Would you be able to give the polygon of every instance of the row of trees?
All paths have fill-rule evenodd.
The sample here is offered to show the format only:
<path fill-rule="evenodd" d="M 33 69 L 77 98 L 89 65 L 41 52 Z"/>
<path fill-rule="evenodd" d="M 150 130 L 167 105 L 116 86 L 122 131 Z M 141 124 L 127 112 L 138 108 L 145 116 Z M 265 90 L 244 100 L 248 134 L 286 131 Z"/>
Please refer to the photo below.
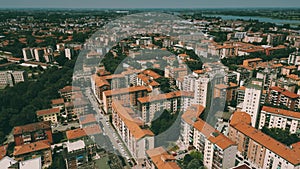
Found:
<path fill-rule="evenodd" d="M 290 145 L 296 143 L 300 141 L 300 138 L 296 135 L 298 134 L 289 134 L 291 133 L 287 130 L 284 130 L 280 128 L 270 128 L 270 129 L 264 126 L 262 129 L 262 133 L 263 132 L 268 135 L 280 142 L 284 144 L 289 146 Z"/>

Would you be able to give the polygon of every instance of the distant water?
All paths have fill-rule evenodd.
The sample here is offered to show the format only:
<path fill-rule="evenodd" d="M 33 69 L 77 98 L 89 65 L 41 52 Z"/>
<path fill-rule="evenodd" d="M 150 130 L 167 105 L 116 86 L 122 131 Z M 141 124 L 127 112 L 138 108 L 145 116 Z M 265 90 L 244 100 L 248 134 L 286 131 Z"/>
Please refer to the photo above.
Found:
<path fill-rule="evenodd" d="M 224 20 L 235 20 L 239 19 L 248 20 L 257 20 L 261 22 L 265 22 L 274 23 L 278 25 L 288 24 L 293 25 L 300 25 L 300 20 L 291 20 L 275 19 L 266 17 L 250 16 L 241 16 L 225 15 L 219 15 L 209 14 L 205 14 L 202 16 L 213 17 L 219 17 L 223 19 Z"/>

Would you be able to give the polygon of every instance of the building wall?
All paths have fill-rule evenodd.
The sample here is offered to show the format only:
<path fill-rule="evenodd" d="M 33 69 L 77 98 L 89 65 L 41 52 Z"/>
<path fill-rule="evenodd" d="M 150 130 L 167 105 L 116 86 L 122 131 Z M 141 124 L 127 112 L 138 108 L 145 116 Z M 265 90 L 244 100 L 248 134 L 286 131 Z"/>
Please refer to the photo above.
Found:
<path fill-rule="evenodd" d="M 257 120 L 257 117 L 259 112 L 259 108 L 261 95 L 261 90 L 253 88 L 246 88 L 245 93 L 243 105 L 242 110 L 243 111 L 247 113 L 251 116 L 251 123 L 254 128 Z"/>

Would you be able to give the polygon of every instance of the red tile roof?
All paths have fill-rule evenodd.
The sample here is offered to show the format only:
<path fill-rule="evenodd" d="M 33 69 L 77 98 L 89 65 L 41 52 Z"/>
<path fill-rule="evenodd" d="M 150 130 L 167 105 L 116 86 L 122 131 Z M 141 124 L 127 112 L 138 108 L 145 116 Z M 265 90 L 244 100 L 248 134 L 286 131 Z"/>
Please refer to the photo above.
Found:
<path fill-rule="evenodd" d="M 158 148 L 151 149 L 146 151 L 147 155 L 151 158 L 152 162 L 156 167 L 158 169 L 180 169 L 180 168 L 177 164 L 175 159 L 174 156 L 170 155 L 165 149 L 161 147 L 156 147 Z"/>
<path fill-rule="evenodd" d="M 21 126 L 18 126 L 14 127 L 13 132 L 14 135 L 30 132 L 32 132 L 43 129 L 51 129 L 51 122 L 49 121 L 44 121 L 42 122 L 34 123 Z"/>
<path fill-rule="evenodd" d="M 80 116 L 79 118 L 80 124 L 85 125 L 83 124 L 96 123 L 97 122 L 94 114 L 88 114 L 86 115 Z"/>
<path fill-rule="evenodd" d="M 58 98 L 60 99 L 55 99 L 51 100 L 51 104 L 54 105 L 64 104 L 64 99 L 62 98 Z"/>
<path fill-rule="evenodd" d="M 99 126 L 100 125 L 94 124 L 96 125 L 88 126 L 83 128 L 73 129 L 75 130 L 70 130 L 66 131 L 66 135 L 68 140 L 72 140 L 84 137 L 91 135 L 101 134 L 102 132 L 102 131 Z"/>
<path fill-rule="evenodd" d="M 277 108 L 267 106 L 263 106 L 262 111 L 268 112 L 273 114 L 284 115 L 282 116 L 292 117 L 300 119 L 300 113 L 298 112 L 288 110 Z"/>
<path fill-rule="evenodd" d="M 140 127 L 138 123 L 135 122 L 137 121 L 133 119 L 128 112 L 128 110 L 123 107 L 120 102 L 116 101 L 112 103 L 113 110 L 114 109 L 125 124 L 130 132 L 133 136 L 134 138 L 138 140 L 146 136 L 154 136 L 154 135 L 150 130 L 146 130 L 141 128 Z"/>
<path fill-rule="evenodd" d="M 166 94 L 161 94 L 154 96 L 148 96 L 140 98 L 138 98 L 138 101 L 141 103 L 145 103 L 157 101 L 168 99 L 170 99 L 180 97 L 194 97 L 193 92 L 179 91 L 174 91 L 176 92 L 164 93 Z"/>
<path fill-rule="evenodd" d="M 37 116 L 42 116 L 47 115 L 56 114 L 60 113 L 60 109 L 58 108 L 50 108 L 52 109 L 48 109 L 40 110 L 36 112 Z"/>
<path fill-rule="evenodd" d="M 39 142 L 29 143 L 31 144 L 26 144 L 19 146 L 15 146 L 13 154 L 15 156 L 23 155 L 26 154 L 38 151 L 45 150 L 49 149 L 49 151 L 51 147 L 51 143 L 50 145 L 47 141 L 37 141 Z"/>
<path fill-rule="evenodd" d="M 144 91 L 148 90 L 146 91 L 152 90 L 148 87 L 144 86 L 136 86 L 127 88 L 116 89 L 105 91 L 103 92 L 105 96 L 109 96 L 123 94 L 129 93 L 128 94 L 132 92 Z"/>

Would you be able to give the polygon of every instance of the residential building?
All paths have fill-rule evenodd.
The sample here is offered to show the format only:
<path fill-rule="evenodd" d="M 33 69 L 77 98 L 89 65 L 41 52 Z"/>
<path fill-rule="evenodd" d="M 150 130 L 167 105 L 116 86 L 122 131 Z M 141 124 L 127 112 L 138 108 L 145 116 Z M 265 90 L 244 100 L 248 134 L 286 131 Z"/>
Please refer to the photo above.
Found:
<path fill-rule="evenodd" d="M 245 92 L 244 99 L 242 107 L 242 111 L 243 111 L 247 113 L 251 116 L 251 123 L 253 127 L 255 127 L 258 117 L 260 106 L 260 102 L 261 98 L 262 90 L 261 86 L 254 84 L 248 84 L 246 87 Z"/>
<path fill-rule="evenodd" d="M 21 161 L 10 166 L 8 169 L 42 169 L 42 161 L 41 157 L 35 157 L 37 158 L 28 159 L 30 160 Z"/>
<path fill-rule="evenodd" d="M 64 108 L 64 99 L 62 98 L 58 98 L 60 99 L 55 99 L 51 100 L 51 104 L 52 108 L 59 108 L 61 110 L 65 109 Z"/>
<path fill-rule="evenodd" d="M 300 96 L 295 93 L 289 91 L 283 88 L 277 86 L 273 86 L 271 87 L 270 87 L 267 100 L 267 103 L 271 104 L 275 106 L 286 106 L 288 109 L 293 110 L 297 109 L 298 108 L 300 103 L 299 102 L 299 98 Z"/>
<path fill-rule="evenodd" d="M 85 142 L 82 140 L 77 140 L 79 141 L 71 142 L 66 142 L 64 145 L 64 155 L 66 163 L 68 169 L 76 169 L 81 166 L 88 162 L 88 152 L 86 148 Z"/>
<path fill-rule="evenodd" d="M 19 161 L 23 161 L 27 159 L 32 159 L 36 157 L 40 156 L 42 160 L 42 163 L 43 167 L 47 167 L 51 165 L 52 161 L 52 159 L 51 144 L 48 142 L 43 140 L 37 142 L 26 144 L 17 146 L 16 145 L 13 153 L 15 160 Z"/>
<path fill-rule="evenodd" d="M 0 160 L 6 156 L 7 154 L 7 149 L 8 145 L 2 145 L 4 146 L 0 146 Z M 0 166 L 1 166 L 1 165 L 0 164 Z"/>
<path fill-rule="evenodd" d="M 9 70 L 7 71 L 0 71 L 0 86 L 9 86 L 11 87 L 18 83 L 23 82 L 27 80 L 27 73 L 24 71 L 15 71 Z"/>
<path fill-rule="evenodd" d="M 66 131 L 66 135 L 68 140 L 71 141 L 75 141 L 81 139 L 82 139 L 93 136 L 98 135 L 102 133 L 102 130 L 101 130 L 99 125 L 98 124 L 94 124 L 94 125 L 85 126 L 84 128 L 79 128 L 71 130 Z"/>
<path fill-rule="evenodd" d="M 151 90 L 149 87 L 143 86 L 135 86 L 133 87 L 125 88 L 109 90 L 103 92 L 103 106 L 105 113 L 111 113 L 112 103 L 117 100 L 121 100 L 124 104 L 129 104 L 133 106 L 137 106 L 138 98 L 148 96 L 148 92 L 152 91 Z"/>
<path fill-rule="evenodd" d="M 96 118 L 94 114 L 85 114 L 87 115 L 83 115 L 79 117 L 79 122 L 82 128 L 83 127 L 89 126 L 97 124 L 97 122 Z"/>
<path fill-rule="evenodd" d="M 51 121 L 51 123 L 57 123 L 59 122 L 58 119 L 60 116 L 60 108 L 52 108 L 50 109 L 46 109 L 37 111 L 36 114 L 38 119 L 42 121 Z"/>
<path fill-rule="evenodd" d="M 264 126 L 268 128 L 280 128 L 284 130 L 288 131 L 292 134 L 299 134 L 300 132 L 300 113 L 298 112 L 272 107 L 267 106 L 263 106 L 260 114 L 259 129 L 262 129 Z"/>
<path fill-rule="evenodd" d="M 28 61 L 33 59 L 34 58 L 33 55 L 34 57 L 33 50 L 32 48 L 24 48 L 22 49 L 23 57 L 24 61 Z"/>
<path fill-rule="evenodd" d="M 238 146 L 238 152 L 237 156 L 239 160 L 244 162 L 251 167 L 261 169 L 268 168 L 275 169 L 279 168 L 292 169 L 298 169 L 300 166 L 300 144 L 296 143 L 289 147 L 279 142 L 274 139 L 251 126 L 251 119 L 250 115 L 244 112 L 235 112 L 232 117 L 230 122 L 229 133 L 229 138 L 235 142 Z"/>
<path fill-rule="evenodd" d="M 12 158 L 11 158 L 7 156 L 3 157 L 0 161 L 0 164 L 1 168 L 5 169 L 9 169 L 9 167 L 18 162 Z"/>
<path fill-rule="evenodd" d="M 17 146 L 29 143 L 31 143 L 39 141 L 44 140 L 50 143 L 52 143 L 53 142 L 51 126 L 51 122 L 49 121 L 42 121 L 44 122 L 39 122 L 25 125 L 21 126 L 18 126 L 14 127 L 13 132 L 15 144 Z"/>
<path fill-rule="evenodd" d="M 193 98 L 193 92 L 175 91 L 177 92 L 172 92 L 153 96 L 149 96 L 138 98 L 137 108 L 142 114 L 142 119 L 147 123 L 151 123 L 151 121 L 157 117 L 156 113 L 160 114 L 163 110 L 168 110 L 172 112 L 183 110 L 191 104 L 192 104 Z"/>
<path fill-rule="evenodd" d="M 167 152 L 163 147 L 158 147 L 156 148 L 152 148 L 154 149 L 147 150 L 147 154 L 148 158 L 147 163 L 147 168 L 152 169 L 180 169 L 176 162 L 176 158 L 172 155 Z"/>
<path fill-rule="evenodd" d="M 112 104 L 112 123 L 116 130 L 119 135 L 123 141 L 128 150 L 138 163 L 144 163 L 144 159 L 146 159 L 147 158 L 146 153 L 147 150 L 154 148 L 154 134 L 148 129 L 144 129 L 141 127 L 145 124 L 144 123 L 139 117 L 135 116 L 134 117 L 135 113 L 131 108 L 127 107 L 124 107 L 119 101 L 114 101 Z"/>
<path fill-rule="evenodd" d="M 214 168 L 218 169 L 221 168 L 230 168 L 235 166 L 235 156 L 237 152 L 237 145 L 232 141 L 214 128 L 204 121 L 199 117 L 204 110 L 204 107 L 200 105 L 193 105 L 182 115 L 181 130 L 181 134 L 180 138 L 184 146 L 187 147 L 192 145 L 193 146 L 204 155 L 203 162 L 205 167 L 210 168 Z"/>
<path fill-rule="evenodd" d="M 288 64 L 296 66 L 300 66 L 300 53 L 297 51 L 292 53 L 289 55 L 288 62 Z"/>

